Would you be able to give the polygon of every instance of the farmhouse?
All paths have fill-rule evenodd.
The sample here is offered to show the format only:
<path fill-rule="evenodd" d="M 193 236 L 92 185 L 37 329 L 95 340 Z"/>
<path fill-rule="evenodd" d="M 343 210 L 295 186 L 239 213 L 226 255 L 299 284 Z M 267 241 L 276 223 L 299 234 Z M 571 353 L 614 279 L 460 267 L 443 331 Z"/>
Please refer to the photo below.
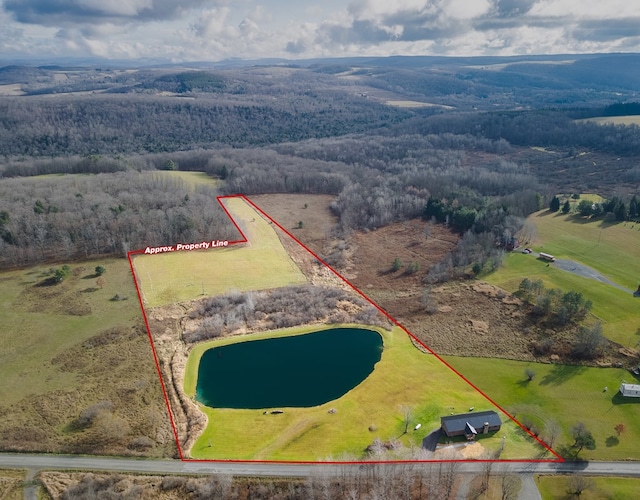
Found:
<path fill-rule="evenodd" d="M 634 384 L 622 383 L 619 390 L 622 396 L 629 397 L 640 397 L 640 385 Z"/>
<path fill-rule="evenodd" d="M 446 416 L 441 418 L 441 427 L 444 433 L 448 437 L 452 437 L 465 435 L 469 439 L 474 439 L 477 434 L 485 434 L 500 430 L 501 426 L 501 421 L 498 415 L 494 410 Z"/>

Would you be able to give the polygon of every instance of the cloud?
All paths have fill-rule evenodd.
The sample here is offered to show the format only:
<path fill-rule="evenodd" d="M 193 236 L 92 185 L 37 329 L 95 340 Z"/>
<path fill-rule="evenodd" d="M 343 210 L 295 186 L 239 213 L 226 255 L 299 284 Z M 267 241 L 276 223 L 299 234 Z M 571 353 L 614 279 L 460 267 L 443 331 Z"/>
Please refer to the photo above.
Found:
<path fill-rule="evenodd" d="M 65 26 L 78 23 L 94 24 L 132 22 L 140 22 L 175 19 L 182 16 L 185 12 L 211 2 L 206 0 L 56 0 L 5 0 L 4 9 L 12 15 L 19 22 L 29 24 L 37 24 L 47 26 Z"/>
<path fill-rule="evenodd" d="M 608 41 L 631 37 L 640 38 L 640 17 L 629 17 L 631 18 L 617 19 L 587 20 L 580 23 L 572 30 L 572 35 L 579 40 L 602 41 Z"/>
<path fill-rule="evenodd" d="M 267 57 L 333 57 L 359 55 L 426 54 L 451 55 L 498 55 L 620 51 L 640 51 L 640 2 L 625 0 L 350 0 L 152 0 L 0 0 L 0 57 L 7 54 L 95 55 L 117 58 L 165 58 L 173 61 L 218 60 L 230 57 L 252 58 Z"/>

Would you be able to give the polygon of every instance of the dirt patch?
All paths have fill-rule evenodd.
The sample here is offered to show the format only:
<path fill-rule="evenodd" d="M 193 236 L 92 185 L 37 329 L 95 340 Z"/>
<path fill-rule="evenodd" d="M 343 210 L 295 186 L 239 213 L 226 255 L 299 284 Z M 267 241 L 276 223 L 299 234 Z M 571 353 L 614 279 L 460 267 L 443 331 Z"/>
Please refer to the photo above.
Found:
<path fill-rule="evenodd" d="M 354 233 L 348 242 L 352 247 L 352 256 L 346 268 L 346 277 L 366 294 L 373 292 L 392 294 L 406 294 L 423 289 L 422 279 L 431 265 L 440 262 L 455 246 L 459 238 L 458 234 L 451 231 L 440 225 L 432 225 L 417 218 L 409 221 L 393 224 L 374 231 Z M 401 266 L 396 272 L 392 268 L 395 259 L 399 259 Z M 415 271 L 411 272 L 410 264 L 414 264 Z M 428 228 L 429 236 L 425 236 Z"/>
<path fill-rule="evenodd" d="M 331 231 L 338 221 L 329 208 L 331 203 L 335 198 L 329 195 L 285 194 L 266 194 L 262 195 L 251 196 L 250 200 L 299 240 L 311 249 L 314 253 L 319 254 L 323 252 L 327 243 L 331 238 Z"/>

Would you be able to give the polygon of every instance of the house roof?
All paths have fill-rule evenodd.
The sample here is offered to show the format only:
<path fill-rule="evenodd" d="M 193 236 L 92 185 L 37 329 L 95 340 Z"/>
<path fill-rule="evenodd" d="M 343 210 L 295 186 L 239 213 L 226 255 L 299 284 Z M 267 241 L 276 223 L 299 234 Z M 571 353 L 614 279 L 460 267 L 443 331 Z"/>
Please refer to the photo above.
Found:
<path fill-rule="evenodd" d="M 502 422 L 496 412 L 490 409 L 489 411 L 475 412 L 447 416 L 445 417 L 441 417 L 441 422 L 442 426 L 446 432 L 451 433 L 451 432 L 464 431 L 467 423 L 473 427 L 482 429 L 486 421 L 490 427 L 500 426 Z"/>
<path fill-rule="evenodd" d="M 621 383 L 620 392 L 624 394 L 627 393 L 640 393 L 640 385 L 636 384 Z"/>

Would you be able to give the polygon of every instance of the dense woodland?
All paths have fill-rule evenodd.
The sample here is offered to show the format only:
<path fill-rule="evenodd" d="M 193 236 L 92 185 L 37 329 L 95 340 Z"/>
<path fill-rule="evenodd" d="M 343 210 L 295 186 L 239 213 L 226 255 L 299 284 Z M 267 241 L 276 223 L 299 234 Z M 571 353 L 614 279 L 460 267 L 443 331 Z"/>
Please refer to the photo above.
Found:
<path fill-rule="evenodd" d="M 640 129 L 636 126 L 604 126 L 575 120 L 589 116 L 631 114 L 639 108 L 633 77 L 640 69 L 638 56 L 580 56 L 572 64 L 545 63 L 537 58 L 402 58 L 311 61 L 294 65 L 179 69 L 161 68 L 121 69 L 11 66 L 0 68 L 0 83 L 19 84 L 23 95 L 0 96 L 0 253 L 3 266 L 125 252 L 148 245 L 231 236 L 232 229 L 212 199 L 217 193 L 321 193 L 336 196 L 331 208 L 340 219 L 334 235 L 342 237 L 355 229 L 374 229 L 396 221 L 422 216 L 464 233 L 456 252 L 430 272 L 429 282 L 445 280 L 471 266 L 481 270 L 499 265 L 501 252 L 522 228 L 526 215 L 547 206 L 557 192 L 579 192 L 597 186 L 604 196 L 614 195 L 627 207 L 640 179 Z M 191 192 L 183 184 L 154 176 L 150 170 L 199 170 L 221 180 L 218 192 L 212 189 Z M 402 108 L 384 104 L 388 99 L 416 99 L 437 105 L 424 108 Z M 50 177 L 31 180 L 26 177 L 63 173 L 90 173 L 92 177 Z M 587 72 L 604 64 L 617 78 Z"/>
<path fill-rule="evenodd" d="M 194 192 L 178 180 L 162 178 L 152 173 L 123 172 L 114 174 L 101 174 L 94 176 L 23 179 L 6 179 L 0 182 L 0 261 L 3 266 L 15 266 L 50 260 L 66 260 L 112 254 L 125 256 L 127 251 L 170 242 L 189 242 L 201 239 L 233 239 L 238 235 L 218 204 L 213 201 L 214 190 L 201 188 Z"/>

